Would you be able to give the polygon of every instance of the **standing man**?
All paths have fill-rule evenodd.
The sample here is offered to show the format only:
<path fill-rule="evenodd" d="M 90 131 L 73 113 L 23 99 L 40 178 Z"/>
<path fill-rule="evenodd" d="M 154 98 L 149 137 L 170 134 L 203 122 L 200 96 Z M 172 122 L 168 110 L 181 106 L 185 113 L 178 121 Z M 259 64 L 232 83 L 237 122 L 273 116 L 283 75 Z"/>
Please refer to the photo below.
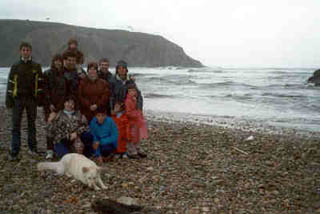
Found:
<path fill-rule="evenodd" d="M 81 67 L 84 62 L 84 56 L 82 52 L 78 49 L 78 41 L 72 38 L 70 38 L 68 42 L 68 46 L 64 53 L 63 52 L 63 56 L 65 52 L 73 52 L 76 56 L 76 69 L 80 78 L 82 79 L 86 77 L 86 73 L 85 72 Z"/>
<path fill-rule="evenodd" d="M 110 96 L 108 105 L 108 109 L 107 111 L 109 115 L 112 108 L 113 109 L 114 102 L 113 97 L 114 97 L 113 94 L 115 81 L 114 77 L 110 71 L 109 70 L 109 60 L 106 58 L 101 58 L 99 62 L 99 67 L 98 76 L 99 78 L 104 80 L 107 81 L 107 82 L 109 86 Z"/>
<path fill-rule="evenodd" d="M 109 60 L 106 58 L 102 58 L 101 60 L 100 58 L 99 65 L 99 69 L 98 74 L 99 78 L 103 79 L 109 83 L 109 85 L 112 81 L 113 83 L 113 76 L 111 72 L 109 70 Z"/>
<path fill-rule="evenodd" d="M 76 69 L 76 55 L 75 53 L 70 51 L 66 51 L 63 55 L 64 65 L 64 78 L 66 79 L 67 91 L 66 95 L 68 96 L 72 96 L 76 97 L 77 100 L 78 98 L 78 88 L 80 80 Z"/>
<path fill-rule="evenodd" d="M 41 65 L 33 61 L 31 56 L 32 48 L 31 44 L 23 41 L 20 46 L 20 60 L 10 67 L 11 69 L 9 73 L 6 95 L 6 107 L 12 110 L 12 134 L 11 145 L 9 153 L 9 160 L 17 160 L 20 149 L 21 139 L 21 122 L 24 109 L 26 109 L 28 125 L 28 138 L 29 154 L 33 155 L 37 154 L 36 129 L 35 123 L 37 112 L 37 105 L 41 99 L 39 97 L 42 92 L 41 85 L 42 87 L 42 72 Z"/>

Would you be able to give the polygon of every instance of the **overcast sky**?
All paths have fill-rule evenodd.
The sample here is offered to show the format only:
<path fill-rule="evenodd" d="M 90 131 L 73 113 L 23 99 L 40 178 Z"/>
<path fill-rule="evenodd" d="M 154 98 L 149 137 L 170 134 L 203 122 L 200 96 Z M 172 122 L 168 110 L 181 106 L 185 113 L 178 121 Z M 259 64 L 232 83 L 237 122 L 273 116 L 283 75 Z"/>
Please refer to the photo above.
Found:
<path fill-rule="evenodd" d="M 0 19 L 27 19 L 41 21 L 59 22 L 90 27 L 110 29 L 120 28 L 125 30 L 129 25 L 135 31 L 157 34 L 161 35 L 182 47 L 189 56 L 199 60 L 204 64 L 210 66 L 233 67 L 320 67 L 320 0 L 179 0 L 72 0 L 0 0 Z"/>

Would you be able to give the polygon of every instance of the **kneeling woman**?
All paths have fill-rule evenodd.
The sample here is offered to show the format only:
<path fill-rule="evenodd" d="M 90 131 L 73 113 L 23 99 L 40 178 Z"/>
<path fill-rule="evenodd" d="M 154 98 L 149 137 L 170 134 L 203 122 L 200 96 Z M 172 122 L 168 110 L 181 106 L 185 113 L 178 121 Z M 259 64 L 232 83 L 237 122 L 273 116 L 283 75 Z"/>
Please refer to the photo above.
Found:
<path fill-rule="evenodd" d="M 93 151 L 87 151 L 92 148 L 93 136 L 87 131 L 89 130 L 85 116 L 81 115 L 79 111 L 75 111 L 75 100 L 72 96 L 65 98 L 64 105 L 64 109 L 56 113 L 54 112 L 50 114 L 47 127 L 48 135 L 54 139 L 54 150 L 57 156 L 61 157 L 68 153 L 74 152 L 79 153 L 89 154 Z"/>

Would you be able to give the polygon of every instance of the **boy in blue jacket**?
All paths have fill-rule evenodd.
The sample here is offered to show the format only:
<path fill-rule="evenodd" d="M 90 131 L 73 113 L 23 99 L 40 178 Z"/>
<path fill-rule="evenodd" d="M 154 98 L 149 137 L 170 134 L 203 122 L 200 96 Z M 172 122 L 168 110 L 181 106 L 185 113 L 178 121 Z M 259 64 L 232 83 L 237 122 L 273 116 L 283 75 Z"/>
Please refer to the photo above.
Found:
<path fill-rule="evenodd" d="M 115 152 L 117 148 L 118 132 L 117 127 L 113 120 L 109 117 L 107 116 L 106 109 L 104 108 L 99 107 L 97 110 L 96 116 L 91 120 L 90 125 L 90 131 L 93 136 L 94 142 L 93 140 L 93 145 L 94 153 L 96 158 L 99 163 L 103 163 L 103 158 L 101 157 L 107 157 L 111 155 Z"/>

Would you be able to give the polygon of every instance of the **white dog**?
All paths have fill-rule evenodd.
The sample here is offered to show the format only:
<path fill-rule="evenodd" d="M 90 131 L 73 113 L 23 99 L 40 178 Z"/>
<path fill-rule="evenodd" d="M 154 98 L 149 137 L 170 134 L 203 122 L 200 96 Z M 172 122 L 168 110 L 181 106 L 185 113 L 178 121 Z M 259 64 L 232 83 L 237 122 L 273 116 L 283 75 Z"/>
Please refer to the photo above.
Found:
<path fill-rule="evenodd" d="M 59 175 L 67 175 L 68 177 L 72 177 L 80 181 L 84 184 L 88 185 L 90 188 L 94 188 L 96 190 L 100 190 L 97 184 L 103 189 L 108 189 L 103 183 L 100 176 L 101 168 L 97 166 L 95 162 L 87 158 L 83 155 L 75 153 L 71 153 L 63 156 L 61 160 L 57 162 L 42 162 L 38 163 L 37 168 L 40 171 L 49 169 L 55 171 Z"/>

